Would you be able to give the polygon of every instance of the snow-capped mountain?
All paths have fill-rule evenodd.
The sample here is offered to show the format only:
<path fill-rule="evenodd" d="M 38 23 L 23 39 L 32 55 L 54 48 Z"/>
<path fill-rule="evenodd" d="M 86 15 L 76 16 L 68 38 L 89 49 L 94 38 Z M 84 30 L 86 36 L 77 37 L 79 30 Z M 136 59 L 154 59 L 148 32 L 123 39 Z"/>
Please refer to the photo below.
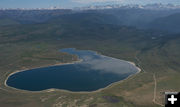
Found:
<path fill-rule="evenodd" d="M 136 8 L 139 9 L 137 8 L 142 9 L 150 9 L 154 10 L 169 9 L 180 9 L 180 5 L 168 4 L 163 4 L 159 3 L 161 4 L 153 4 L 141 5 L 137 4 L 129 5 L 116 5 L 118 4 L 112 5 L 103 5 L 105 6 L 101 5 L 96 5 L 98 6 L 93 5 L 85 7 L 83 7 L 73 8 L 76 10 L 94 10 L 107 9 L 111 9 L 115 8 L 126 9 Z"/>

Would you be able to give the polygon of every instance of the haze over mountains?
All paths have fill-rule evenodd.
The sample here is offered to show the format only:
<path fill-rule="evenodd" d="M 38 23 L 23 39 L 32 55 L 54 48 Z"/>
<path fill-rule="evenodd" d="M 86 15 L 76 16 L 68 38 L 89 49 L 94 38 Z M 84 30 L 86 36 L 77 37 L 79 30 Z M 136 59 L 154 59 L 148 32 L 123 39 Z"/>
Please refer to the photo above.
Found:
<path fill-rule="evenodd" d="M 91 10 L 106 9 L 120 8 L 123 9 L 133 8 L 148 9 L 156 10 L 171 9 L 180 9 L 180 5 L 170 4 L 171 3 L 167 4 L 156 3 L 152 4 L 148 4 L 144 5 L 140 4 L 119 4 L 103 5 L 92 5 L 81 7 L 75 7 L 71 9 L 75 10 Z M 53 6 L 49 8 L 0 8 L 0 10 L 15 10 L 13 9 L 18 10 L 48 10 L 63 9 L 68 9 L 68 8 L 64 8 L 56 6 Z M 69 8 L 70 9 L 72 8 Z"/>

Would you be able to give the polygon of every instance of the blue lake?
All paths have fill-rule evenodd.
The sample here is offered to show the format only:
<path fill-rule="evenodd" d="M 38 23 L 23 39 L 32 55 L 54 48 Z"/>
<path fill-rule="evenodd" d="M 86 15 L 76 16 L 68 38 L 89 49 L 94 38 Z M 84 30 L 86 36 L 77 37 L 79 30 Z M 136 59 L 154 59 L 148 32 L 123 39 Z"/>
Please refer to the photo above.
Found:
<path fill-rule="evenodd" d="M 107 86 L 114 82 L 116 82 L 124 79 L 131 75 L 136 73 L 138 70 L 135 66 L 123 60 L 113 58 L 98 54 L 96 52 L 87 50 L 77 50 L 73 48 L 69 48 L 65 49 L 63 49 L 59 50 L 62 52 L 66 52 L 68 53 L 77 55 L 82 61 L 81 62 L 77 62 L 73 64 L 66 64 L 62 65 L 54 66 L 39 68 L 28 70 L 21 72 L 16 73 L 10 76 L 6 82 L 7 85 L 14 88 L 32 91 L 39 91 L 53 88 L 66 90 L 78 92 L 79 91 L 94 91 Z"/>

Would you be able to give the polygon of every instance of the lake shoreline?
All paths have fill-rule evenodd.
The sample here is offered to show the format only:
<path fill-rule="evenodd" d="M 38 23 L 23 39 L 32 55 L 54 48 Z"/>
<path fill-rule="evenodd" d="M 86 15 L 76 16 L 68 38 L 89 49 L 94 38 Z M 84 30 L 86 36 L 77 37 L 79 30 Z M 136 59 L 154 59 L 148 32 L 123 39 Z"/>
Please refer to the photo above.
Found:
<path fill-rule="evenodd" d="M 136 73 L 130 75 L 124 79 L 120 80 L 121 81 L 114 82 L 110 84 L 103 88 L 98 89 L 94 91 L 79 91 L 75 92 L 77 91 L 73 91 L 62 89 L 60 89 L 52 88 L 39 91 L 32 91 L 20 89 L 15 88 L 7 85 L 7 81 L 10 76 L 17 73 L 29 70 L 40 68 L 48 67 L 59 66 L 64 65 L 73 64 L 84 61 L 81 59 L 77 60 L 79 61 L 74 61 L 70 63 L 59 63 L 52 65 L 48 66 L 44 66 L 33 68 L 21 70 L 16 70 L 16 71 L 9 74 L 4 82 L 4 85 L 9 88 L 14 89 L 18 91 L 30 92 L 34 93 L 45 92 L 51 92 L 58 91 L 62 92 L 75 93 L 94 93 L 99 92 L 106 89 L 111 87 L 122 82 L 123 82 L 133 76 L 141 72 L 141 69 L 139 67 L 138 68 L 134 62 L 123 60 L 121 61 L 124 61 L 130 64 L 131 64 L 136 67 L 137 71 Z M 96 54 L 102 55 L 104 57 L 110 57 L 108 56 L 107 56 L 100 54 L 95 51 L 92 52 L 96 52 Z M 89 50 L 87 51 L 91 51 L 93 50 Z M 113 59 L 115 58 L 111 57 L 109 58 L 113 58 Z M 120 58 L 119 60 L 121 60 Z"/>
<path fill-rule="evenodd" d="M 78 61 L 74 61 L 67 63 L 58 63 L 47 66 L 43 66 L 31 68 L 20 70 L 16 70 L 16 71 L 9 74 L 6 78 L 4 82 L 4 85 L 7 87 L 12 88 L 17 90 L 21 90 L 23 89 L 18 89 L 7 85 L 7 81 L 10 76 L 20 72 L 23 72 L 29 70 L 41 68 L 49 67 L 53 67 L 57 66 L 66 65 L 78 63 L 84 61 L 81 59 L 76 60 Z M 29 90 L 25 90 L 23 91 L 27 91 Z M 43 91 L 43 90 L 42 89 L 42 91 Z"/>

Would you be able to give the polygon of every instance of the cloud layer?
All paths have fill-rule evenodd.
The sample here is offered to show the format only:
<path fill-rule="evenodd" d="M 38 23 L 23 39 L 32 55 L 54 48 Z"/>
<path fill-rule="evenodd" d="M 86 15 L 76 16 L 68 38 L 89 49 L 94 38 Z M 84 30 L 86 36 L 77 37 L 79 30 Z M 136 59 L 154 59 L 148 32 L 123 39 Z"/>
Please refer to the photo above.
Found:
<path fill-rule="evenodd" d="M 86 4 L 91 3 L 97 3 L 110 2 L 120 2 L 124 0 L 73 0 L 73 2 L 82 3 L 88 3 Z"/>
<path fill-rule="evenodd" d="M 143 4 L 160 3 L 167 3 L 165 4 L 170 3 L 177 4 L 178 3 L 179 5 L 180 1 L 180 0 L 71 0 L 72 2 L 84 4 L 99 3 L 104 3 L 108 2 L 111 3 L 111 2 L 115 3 L 119 3 L 134 4 L 140 4 L 138 3 Z"/>

